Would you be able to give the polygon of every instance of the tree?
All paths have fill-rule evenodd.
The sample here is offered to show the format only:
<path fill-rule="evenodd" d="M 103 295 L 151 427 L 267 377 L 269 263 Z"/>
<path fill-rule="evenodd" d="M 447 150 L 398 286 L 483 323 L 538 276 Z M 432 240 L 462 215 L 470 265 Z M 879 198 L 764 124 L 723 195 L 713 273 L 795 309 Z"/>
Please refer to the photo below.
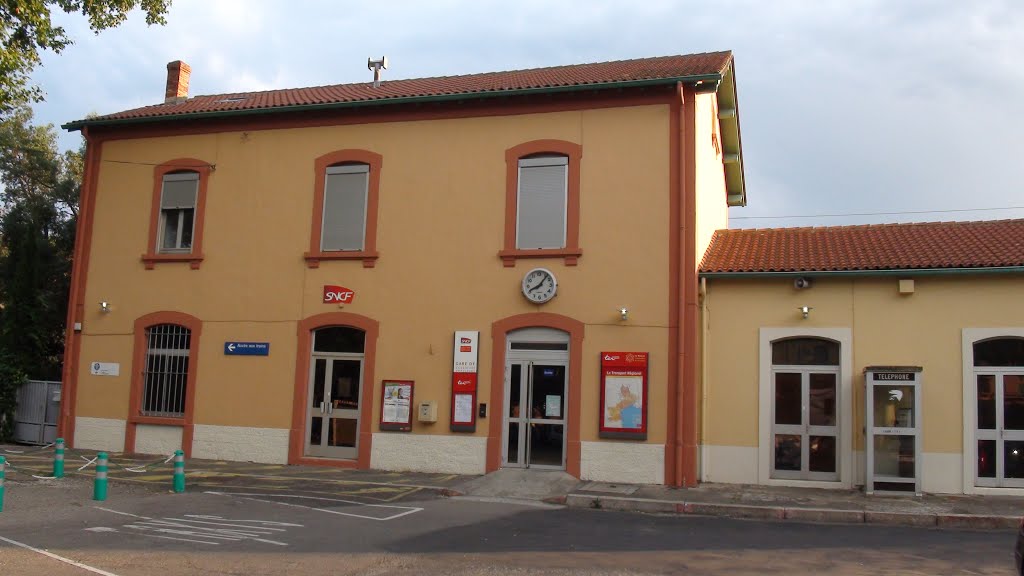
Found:
<path fill-rule="evenodd" d="M 51 19 L 51 7 L 67 13 L 80 13 L 87 18 L 91 29 L 95 33 L 117 26 L 125 21 L 129 12 L 138 7 L 145 11 L 147 24 L 165 24 L 164 17 L 172 0 L 2 0 L 0 4 L 0 82 L 0 118 L 21 104 L 43 100 L 42 91 L 28 82 L 30 74 L 40 62 L 40 50 L 51 50 L 57 54 L 73 42 L 62 27 L 54 25 Z"/>
<path fill-rule="evenodd" d="M 0 300 L 0 440 L 9 431 L 15 391 L 26 375 L 36 378 L 59 380 L 61 372 L 65 325 L 78 206 L 77 202 L 83 165 L 83 151 L 58 152 L 56 130 L 53 125 L 34 126 L 31 111 L 25 106 L 15 109 L 8 119 L 0 122 Z"/>

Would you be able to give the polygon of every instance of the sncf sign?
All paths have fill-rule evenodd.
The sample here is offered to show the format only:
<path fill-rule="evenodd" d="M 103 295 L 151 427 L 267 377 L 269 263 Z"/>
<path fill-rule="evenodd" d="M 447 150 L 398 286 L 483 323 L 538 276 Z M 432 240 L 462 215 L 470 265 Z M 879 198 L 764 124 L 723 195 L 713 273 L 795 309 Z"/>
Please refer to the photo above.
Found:
<path fill-rule="evenodd" d="M 355 294 L 354 291 L 346 287 L 330 285 L 325 285 L 323 288 L 323 303 L 349 304 L 353 302 Z"/>

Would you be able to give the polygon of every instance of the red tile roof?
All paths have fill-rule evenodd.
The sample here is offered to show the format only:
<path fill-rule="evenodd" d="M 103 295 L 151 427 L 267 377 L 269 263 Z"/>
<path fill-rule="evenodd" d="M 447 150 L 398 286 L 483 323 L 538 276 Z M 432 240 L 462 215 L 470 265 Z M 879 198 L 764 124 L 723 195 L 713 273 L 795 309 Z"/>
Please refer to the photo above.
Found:
<path fill-rule="evenodd" d="M 1024 219 L 993 221 L 918 223 L 825 227 L 731 230 L 720 230 L 716 232 L 700 266 L 701 273 L 750 273 L 963 268 L 1024 267 Z"/>
<path fill-rule="evenodd" d="M 257 92 L 196 96 L 177 104 L 158 104 L 69 123 L 65 128 L 76 129 L 86 124 L 123 120 L 160 119 L 181 115 L 247 111 L 352 103 L 374 104 L 403 99 L 420 98 L 425 99 L 463 95 L 469 98 L 528 90 L 547 90 L 572 87 L 595 87 L 631 82 L 666 80 L 722 75 L 733 60 L 730 51 L 671 56 L 511 71 L 416 79 L 384 80 L 378 88 L 373 87 L 371 82 Z"/>

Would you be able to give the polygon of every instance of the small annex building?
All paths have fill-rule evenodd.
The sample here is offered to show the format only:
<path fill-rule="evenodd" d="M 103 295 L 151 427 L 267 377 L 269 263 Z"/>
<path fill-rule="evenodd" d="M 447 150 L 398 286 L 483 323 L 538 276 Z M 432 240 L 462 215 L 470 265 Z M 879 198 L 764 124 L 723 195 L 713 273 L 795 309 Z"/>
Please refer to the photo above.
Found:
<path fill-rule="evenodd" d="M 731 483 L 849 488 L 864 485 L 870 489 L 959 494 L 1024 494 L 1024 220 L 1005 220 L 775 229 L 723 230 L 716 232 L 701 265 L 702 410 L 702 481 Z"/>
<path fill-rule="evenodd" d="M 73 447 L 162 454 L 181 448 L 189 457 L 478 474 L 506 467 L 552 468 L 586 479 L 694 486 L 698 477 L 697 265 L 715 230 L 727 226 L 728 208 L 746 204 L 734 62 L 730 51 L 469 75 L 391 80 L 374 61 L 376 81 L 260 92 L 189 96 L 190 67 L 180 61 L 169 63 L 165 98 L 153 105 L 67 123 L 65 129 L 83 132 L 87 146 L 66 340 L 60 432 Z"/>

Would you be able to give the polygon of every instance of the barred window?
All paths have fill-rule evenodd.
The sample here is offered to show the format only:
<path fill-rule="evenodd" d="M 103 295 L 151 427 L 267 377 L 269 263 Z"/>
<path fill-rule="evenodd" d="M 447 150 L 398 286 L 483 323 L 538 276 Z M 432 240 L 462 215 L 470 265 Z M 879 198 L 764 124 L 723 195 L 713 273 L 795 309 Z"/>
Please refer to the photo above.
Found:
<path fill-rule="evenodd" d="M 180 417 L 184 415 L 189 365 L 189 356 L 191 332 L 188 328 L 171 324 L 162 324 L 146 328 L 147 350 L 145 369 L 143 376 L 144 386 L 141 411 L 145 416 Z"/>

